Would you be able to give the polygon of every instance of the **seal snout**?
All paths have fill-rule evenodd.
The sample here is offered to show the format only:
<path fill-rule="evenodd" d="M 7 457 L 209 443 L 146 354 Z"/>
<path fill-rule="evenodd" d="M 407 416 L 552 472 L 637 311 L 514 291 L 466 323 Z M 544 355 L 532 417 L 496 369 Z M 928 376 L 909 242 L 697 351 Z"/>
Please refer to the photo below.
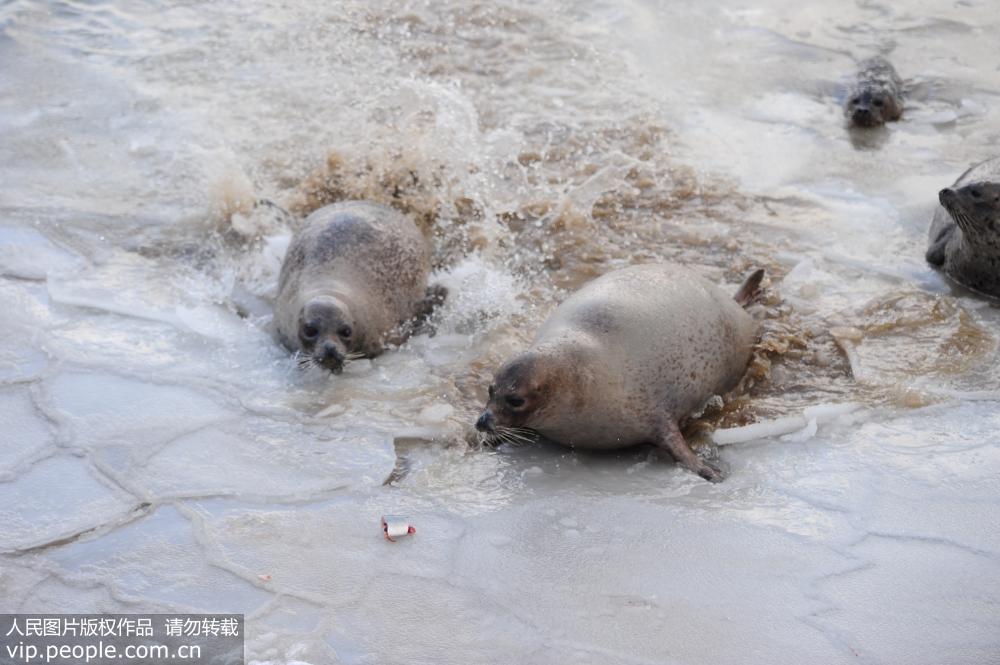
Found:
<path fill-rule="evenodd" d="M 343 370 L 343 366 L 345 357 L 338 347 L 332 342 L 329 341 L 324 343 L 318 354 L 320 364 L 325 368 L 335 373 L 339 373 Z"/>
<path fill-rule="evenodd" d="M 945 188 L 939 191 L 939 202 L 947 208 L 951 204 L 956 200 L 957 196 L 956 191 L 950 188 Z"/>
<path fill-rule="evenodd" d="M 492 414 L 489 410 L 485 410 L 476 421 L 475 426 L 478 431 L 491 433 L 495 432 L 496 427 L 494 418 Z"/>
<path fill-rule="evenodd" d="M 852 116 L 852 119 L 855 124 L 862 127 L 870 127 L 878 124 L 878 120 L 870 107 L 866 106 L 859 106 L 854 109 Z"/>

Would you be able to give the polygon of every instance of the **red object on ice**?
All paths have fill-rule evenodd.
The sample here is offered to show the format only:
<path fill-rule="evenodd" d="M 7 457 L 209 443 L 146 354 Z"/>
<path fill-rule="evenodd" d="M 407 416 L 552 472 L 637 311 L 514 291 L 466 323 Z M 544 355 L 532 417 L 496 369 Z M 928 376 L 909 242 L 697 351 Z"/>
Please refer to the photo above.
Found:
<path fill-rule="evenodd" d="M 398 537 L 406 535 L 411 535 L 416 532 L 415 527 L 409 524 L 404 517 L 387 515 L 381 517 L 382 528 L 385 538 L 391 542 L 396 542 L 394 537 Z"/>

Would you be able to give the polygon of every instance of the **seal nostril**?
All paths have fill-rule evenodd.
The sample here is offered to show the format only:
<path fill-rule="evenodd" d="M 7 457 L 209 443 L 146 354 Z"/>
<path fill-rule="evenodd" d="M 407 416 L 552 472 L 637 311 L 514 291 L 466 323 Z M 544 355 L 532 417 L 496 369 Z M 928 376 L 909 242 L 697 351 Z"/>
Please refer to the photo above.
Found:
<path fill-rule="evenodd" d="M 323 357 L 324 361 L 328 361 L 332 360 L 338 362 L 342 361 L 343 357 L 336 345 L 328 342 L 323 347 Z"/>
<path fill-rule="evenodd" d="M 475 426 L 477 430 L 485 432 L 490 432 L 494 431 L 495 427 L 492 415 L 489 411 L 485 411 L 476 421 Z"/>

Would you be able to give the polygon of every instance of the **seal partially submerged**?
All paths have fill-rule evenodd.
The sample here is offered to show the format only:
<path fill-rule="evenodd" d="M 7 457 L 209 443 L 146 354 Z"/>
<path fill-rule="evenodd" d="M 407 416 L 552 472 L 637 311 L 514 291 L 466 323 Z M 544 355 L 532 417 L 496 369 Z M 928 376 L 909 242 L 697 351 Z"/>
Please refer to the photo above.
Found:
<path fill-rule="evenodd" d="M 391 208 L 363 201 L 351 201 L 330 205 L 313 212 L 293 239 L 286 253 L 280 275 L 275 317 L 280 340 L 290 351 L 301 351 L 307 361 L 339 373 L 345 361 L 357 357 L 375 357 L 389 343 L 398 344 L 405 340 L 415 323 L 426 317 L 435 305 L 444 299 L 446 292 L 441 286 L 427 287 L 431 261 L 428 243 L 413 221 Z"/>
<path fill-rule="evenodd" d="M 758 326 L 744 308 L 759 295 L 763 269 L 752 274 L 734 297 L 685 268 L 677 265 L 648 264 L 614 271 L 594 280 L 563 302 L 548 318 L 529 349 L 499 369 L 489 389 L 489 402 L 476 423 L 477 429 L 503 438 L 508 432 L 517 437 L 520 429 L 532 430 L 560 444 L 589 449 L 614 449 L 650 442 L 668 450 L 681 465 L 716 483 L 723 478 L 719 470 L 698 457 L 683 438 L 677 423 L 705 404 L 709 397 L 726 392 L 738 384 L 748 365 Z"/>
<path fill-rule="evenodd" d="M 858 70 L 854 81 L 848 89 L 844 108 L 845 115 L 854 126 L 865 128 L 882 126 L 885 122 L 899 120 L 903 111 L 903 83 L 893 66 L 883 57 L 878 56 L 861 61 L 858 65 Z"/>
<path fill-rule="evenodd" d="M 952 187 L 941 190 L 939 194 L 940 205 L 936 210 L 929 234 L 929 246 L 926 256 L 927 261 L 957 282 L 979 292 L 995 297 L 1000 297 L 1000 157 L 995 157 L 972 167 L 959 177 Z"/>

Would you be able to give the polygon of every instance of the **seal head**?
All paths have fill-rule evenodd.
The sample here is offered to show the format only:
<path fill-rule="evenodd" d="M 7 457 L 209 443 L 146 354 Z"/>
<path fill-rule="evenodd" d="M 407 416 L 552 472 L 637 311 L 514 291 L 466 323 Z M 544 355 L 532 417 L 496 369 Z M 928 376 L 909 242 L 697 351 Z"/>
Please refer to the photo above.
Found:
<path fill-rule="evenodd" d="M 882 89 L 871 84 L 867 84 L 859 89 L 848 101 L 846 113 L 855 126 L 866 128 L 876 127 L 882 125 L 888 120 L 894 120 L 899 114 L 894 98 L 884 93 Z"/>
<path fill-rule="evenodd" d="M 859 62 L 856 78 L 849 91 L 844 107 L 845 115 L 853 126 L 861 128 L 870 128 L 879 127 L 890 121 L 899 120 L 903 111 L 903 83 L 893 67 L 885 58 L 875 57 Z"/>
<path fill-rule="evenodd" d="M 346 304 L 331 296 L 319 296 L 307 302 L 300 313 L 298 327 L 298 340 L 302 351 L 312 363 L 338 374 L 342 371 L 345 360 L 353 355 L 353 349 L 357 348 L 353 320 Z"/>
<path fill-rule="evenodd" d="M 567 387 L 558 364 L 549 362 L 545 356 L 537 353 L 527 352 L 506 363 L 496 373 L 488 389 L 488 401 L 475 426 L 477 430 L 503 438 L 506 434 L 525 429 L 534 429 L 539 415 L 552 405 L 552 401 Z"/>
<path fill-rule="evenodd" d="M 939 192 L 939 201 L 962 231 L 967 234 L 971 234 L 975 238 L 997 233 L 1000 228 L 1000 183 L 994 182 L 976 182 L 957 188 L 945 188 Z"/>

